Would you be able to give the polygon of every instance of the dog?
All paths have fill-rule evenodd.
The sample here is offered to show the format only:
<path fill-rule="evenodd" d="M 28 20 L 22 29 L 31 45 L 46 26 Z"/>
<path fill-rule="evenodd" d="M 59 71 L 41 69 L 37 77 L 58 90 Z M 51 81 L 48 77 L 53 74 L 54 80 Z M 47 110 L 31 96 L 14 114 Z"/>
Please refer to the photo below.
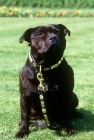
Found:
<path fill-rule="evenodd" d="M 52 121 L 53 123 L 54 124 L 59 124 L 60 128 L 66 132 L 66 133 L 71 134 L 75 133 L 75 130 L 72 124 L 71 119 L 73 117 L 79 118 L 83 118 L 83 115 L 79 112 L 76 111 L 76 107 L 78 106 L 79 101 L 76 94 L 73 92 L 74 84 L 74 74 L 73 70 L 69 64 L 68 64 L 63 55 L 64 55 L 64 51 L 66 47 L 66 41 L 65 37 L 66 35 L 70 36 L 70 31 L 67 27 L 62 24 L 50 24 L 46 25 L 40 26 L 34 28 L 30 28 L 25 31 L 19 39 L 20 44 L 24 42 L 22 41 L 26 41 L 28 42 L 28 46 L 30 46 L 30 51 L 28 57 L 24 66 L 21 70 L 19 76 L 19 80 L 20 94 L 20 98 L 21 118 L 20 127 L 16 135 L 17 138 L 21 138 L 29 134 L 29 121 L 33 119 L 45 119 L 46 123 L 49 128 L 52 128 Z M 44 115 L 43 113 L 39 94 L 41 91 L 39 92 L 40 88 L 44 88 L 42 90 L 45 102 L 45 106 Z M 46 116 L 45 113 L 47 111 Z M 56 129 L 58 128 L 56 125 Z M 38 76 L 39 73 L 39 78 Z"/>

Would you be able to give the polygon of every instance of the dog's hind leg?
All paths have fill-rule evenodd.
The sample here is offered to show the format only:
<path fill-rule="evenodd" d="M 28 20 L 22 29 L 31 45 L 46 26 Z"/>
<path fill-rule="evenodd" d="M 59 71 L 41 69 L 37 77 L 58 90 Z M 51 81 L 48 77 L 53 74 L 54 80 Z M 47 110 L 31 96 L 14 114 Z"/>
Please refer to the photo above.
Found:
<path fill-rule="evenodd" d="M 84 118 L 83 114 L 77 111 L 76 108 L 78 106 L 79 102 L 77 95 L 74 93 L 73 94 L 73 100 L 71 110 L 71 118 L 76 118 L 83 119 Z"/>

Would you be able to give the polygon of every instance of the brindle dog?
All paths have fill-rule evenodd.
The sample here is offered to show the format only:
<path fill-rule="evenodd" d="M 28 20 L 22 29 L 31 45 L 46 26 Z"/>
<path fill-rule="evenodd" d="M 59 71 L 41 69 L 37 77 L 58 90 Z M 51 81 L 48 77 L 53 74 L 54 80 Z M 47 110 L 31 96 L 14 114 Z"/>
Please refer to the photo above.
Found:
<path fill-rule="evenodd" d="M 21 44 L 24 40 L 28 42 L 28 44 L 30 47 L 29 57 L 28 57 L 24 66 L 20 72 L 19 80 L 20 82 L 20 97 L 21 117 L 21 121 L 19 130 L 17 134 L 16 135 L 17 138 L 21 138 L 24 136 L 29 134 L 29 120 L 32 119 L 44 119 L 41 109 L 41 106 L 39 97 L 38 88 L 39 82 L 37 78 L 37 74 L 39 73 L 40 66 L 41 64 L 42 73 L 44 81 L 43 80 L 43 85 L 45 89 L 45 91 L 44 95 L 48 114 L 50 119 L 49 121 L 52 122 L 58 123 L 61 127 L 63 129 L 69 134 L 74 134 L 75 130 L 72 125 L 71 121 L 71 117 L 75 117 L 82 118 L 83 116 L 81 113 L 77 112 L 75 108 L 78 106 L 78 99 L 76 95 L 73 91 L 74 85 L 74 74 L 73 70 L 70 65 L 69 66 L 67 62 L 64 57 L 63 59 L 63 55 L 66 45 L 66 41 L 65 36 L 68 34 L 70 37 L 70 32 L 64 25 L 60 24 L 57 25 L 51 24 L 48 25 L 40 26 L 26 30 L 20 38 L 19 41 Z M 29 60 L 32 59 L 32 62 Z"/>

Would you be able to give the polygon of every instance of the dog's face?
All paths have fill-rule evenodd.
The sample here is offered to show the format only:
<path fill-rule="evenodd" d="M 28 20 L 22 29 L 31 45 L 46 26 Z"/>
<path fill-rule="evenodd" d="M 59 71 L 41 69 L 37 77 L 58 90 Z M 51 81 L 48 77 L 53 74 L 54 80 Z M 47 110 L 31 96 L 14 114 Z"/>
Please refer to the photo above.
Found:
<path fill-rule="evenodd" d="M 57 62 L 59 58 L 60 59 L 63 54 L 63 53 L 65 49 L 66 43 L 65 34 L 66 36 L 67 32 L 70 37 L 70 32 L 64 25 L 60 24 L 56 25 L 50 24 L 49 25 L 41 26 L 39 26 L 35 28 L 31 28 L 25 31 L 23 35 L 21 36 L 19 40 L 21 44 L 22 43 L 24 39 L 26 41 L 30 44 L 28 45 L 31 46 L 32 54 L 39 65 L 41 64 L 45 66 L 47 66 L 51 65 L 55 63 L 56 60 Z"/>

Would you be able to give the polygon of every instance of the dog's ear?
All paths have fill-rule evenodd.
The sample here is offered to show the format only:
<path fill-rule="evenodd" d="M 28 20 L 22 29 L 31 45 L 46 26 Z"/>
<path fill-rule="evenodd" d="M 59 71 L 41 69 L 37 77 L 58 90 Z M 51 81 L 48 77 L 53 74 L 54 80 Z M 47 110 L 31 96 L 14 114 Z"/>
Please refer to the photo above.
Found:
<path fill-rule="evenodd" d="M 62 25 L 63 24 L 58 24 L 59 27 L 64 33 L 66 36 L 68 34 L 70 37 L 70 30 L 67 29 L 66 26 Z"/>
<path fill-rule="evenodd" d="M 36 28 L 30 28 L 26 30 L 19 39 L 19 42 L 22 43 L 23 43 L 24 40 L 28 42 L 30 42 L 30 37 L 32 33 Z"/>

